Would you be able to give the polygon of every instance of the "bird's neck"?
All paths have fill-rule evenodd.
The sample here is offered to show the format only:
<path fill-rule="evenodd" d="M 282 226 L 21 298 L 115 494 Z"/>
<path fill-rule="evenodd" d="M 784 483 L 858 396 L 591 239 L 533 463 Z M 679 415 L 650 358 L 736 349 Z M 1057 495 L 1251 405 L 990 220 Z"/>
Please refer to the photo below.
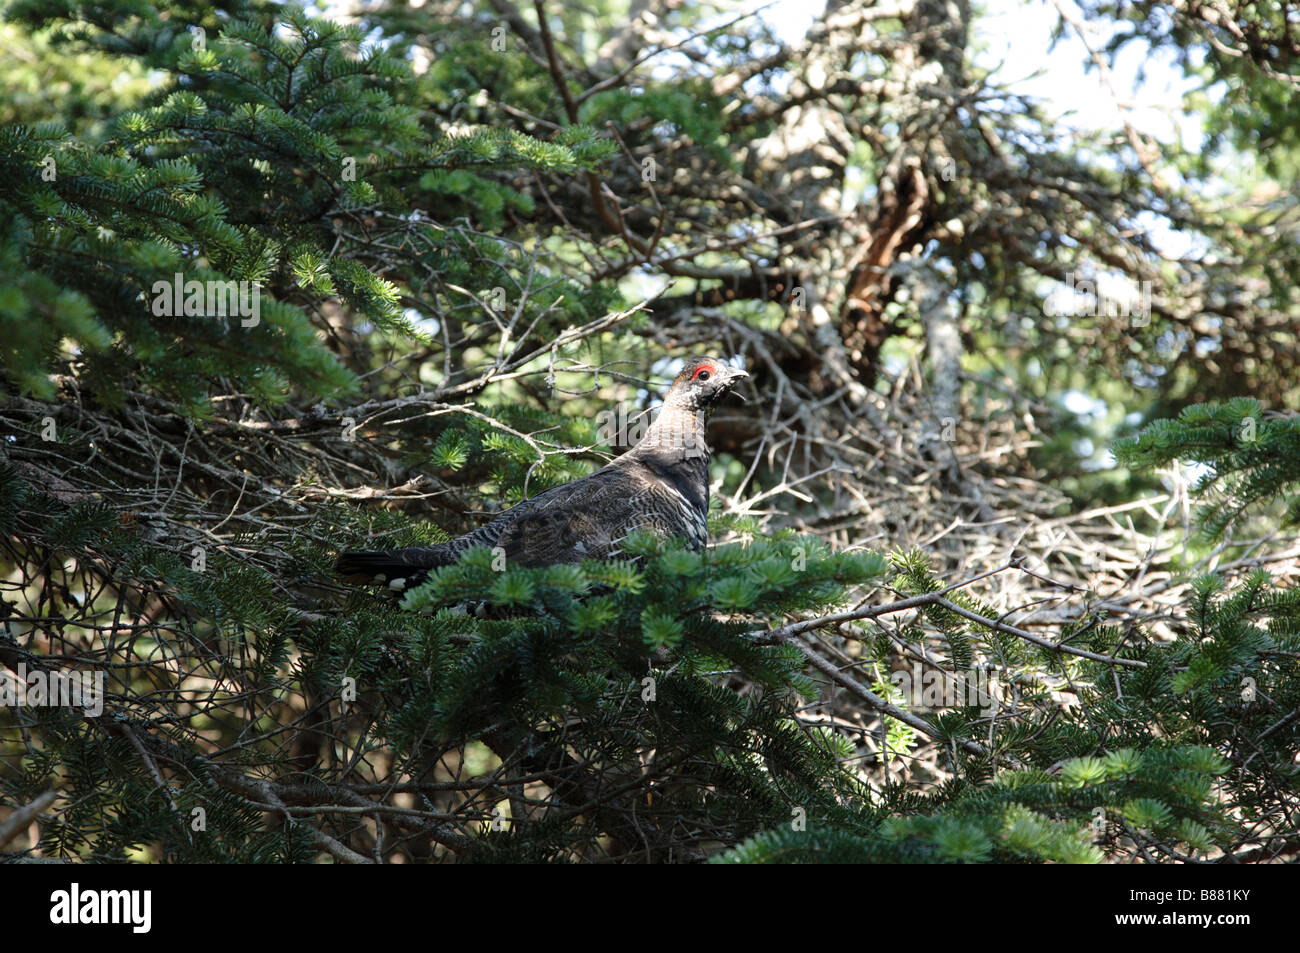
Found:
<path fill-rule="evenodd" d="M 680 454 L 683 459 L 699 458 L 707 464 L 710 454 L 706 438 L 707 415 L 703 411 L 670 401 L 665 404 L 641 440 L 634 449 L 641 453 L 657 453 Z"/>

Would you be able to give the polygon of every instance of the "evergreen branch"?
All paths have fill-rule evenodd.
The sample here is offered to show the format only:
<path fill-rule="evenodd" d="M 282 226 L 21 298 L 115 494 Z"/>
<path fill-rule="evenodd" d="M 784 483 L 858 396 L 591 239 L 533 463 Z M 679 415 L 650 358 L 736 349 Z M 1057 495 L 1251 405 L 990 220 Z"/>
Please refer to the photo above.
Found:
<path fill-rule="evenodd" d="M 273 790 L 269 782 L 261 781 L 242 786 L 246 789 L 242 796 L 250 803 L 265 811 L 273 811 L 280 814 L 288 824 L 293 824 L 293 817 L 290 811 Z M 340 861 L 351 864 L 375 864 L 374 860 L 362 856 L 320 829 L 307 825 L 308 836 L 318 845 Z M 261 799 L 260 801 L 251 796 L 247 789 L 257 792 Z"/>
<path fill-rule="evenodd" d="M 192 751 L 186 751 L 148 731 L 135 731 L 140 725 L 107 706 L 99 718 L 88 721 L 110 735 L 133 736 L 158 760 L 170 764 L 188 774 L 198 772 L 208 783 L 238 796 L 260 811 L 279 814 L 292 823 L 294 818 L 289 806 L 330 804 L 333 799 L 342 798 L 358 802 L 367 809 L 361 813 L 383 812 L 383 805 L 365 801 L 345 787 L 325 784 L 297 785 L 250 777 L 239 771 Z M 470 849 L 471 839 L 426 816 L 415 825 L 418 830 L 452 850 L 462 852 Z M 306 825 L 310 836 L 321 846 L 335 856 L 353 863 L 373 863 L 312 826 Z M 402 811 L 403 819 L 409 824 L 412 820 Z"/>
<path fill-rule="evenodd" d="M 873 709 L 899 721 L 935 740 L 941 740 L 943 734 L 933 724 L 891 703 L 860 683 L 831 662 L 821 657 L 810 644 L 794 635 L 783 636 L 779 641 L 796 647 L 812 665 L 828 677 L 866 703 Z M 964 750 L 981 757 L 988 757 L 990 751 L 976 742 L 965 740 L 958 742 Z"/>
<path fill-rule="evenodd" d="M 60 795 L 57 790 L 47 790 L 28 803 L 16 808 L 0 825 L 0 847 L 2 847 L 15 836 L 27 828 L 39 815 L 43 811 L 59 799 Z"/>
<path fill-rule="evenodd" d="M 860 621 L 924 606 L 939 606 L 988 628 L 1014 635 L 1050 651 L 1067 654 L 1100 662 L 1132 668 L 1146 668 L 1146 662 L 1134 659 L 1122 659 L 1093 652 L 1066 644 L 1052 641 L 1001 621 L 984 617 L 945 598 L 946 594 L 1019 565 L 1023 557 L 933 592 L 920 594 L 879 606 L 863 607 L 788 624 L 779 628 L 753 631 L 745 636 L 755 645 L 786 644 L 793 636 L 817 629 L 852 621 Z"/>
<path fill-rule="evenodd" d="M 533 5 L 537 18 L 549 69 L 555 86 L 562 98 L 569 121 L 573 124 L 578 124 L 580 120 L 576 103 L 560 64 L 544 6 L 543 0 L 533 0 Z"/>
<path fill-rule="evenodd" d="M 1018 558 L 932 593 L 926 593 L 896 601 L 882 606 L 864 607 L 788 624 L 778 628 L 747 633 L 746 638 L 758 645 L 784 643 L 792 636 L 816 629 L 849 621 L 868 619 L 933 603 L 934 599 L 983 579 L 1003 572 L 1019 563 Z"/>
<path fill-rule="evenodd" d="M 1072 655 L 1107 664 L 1139 669 L 1147 667 L 1147 663 L 1137 659 L 1124 659 L 1096 653 L 1059 642 L 1054 642 L 998 620 L 986 618 L 947 599 L 936 595 L 932 603 L 988 628 L 1014 635 L 1050 651 Z"/>

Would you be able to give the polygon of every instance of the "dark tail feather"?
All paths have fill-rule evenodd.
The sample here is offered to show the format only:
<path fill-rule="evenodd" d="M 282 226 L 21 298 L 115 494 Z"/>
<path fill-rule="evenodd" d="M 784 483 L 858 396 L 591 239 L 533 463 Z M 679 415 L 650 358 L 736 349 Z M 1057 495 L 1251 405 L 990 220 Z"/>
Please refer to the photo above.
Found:
<path fill-rule="evenodd" d="M 444 565 L 447 561 L 440 547 L 424 547 L 387 551 L 343 552 L 336 559 L 336 571 L 350 583 L 361 584 L 385 585 L 395 589 L 409 588 L 423 581 L 429 569 Z"/>

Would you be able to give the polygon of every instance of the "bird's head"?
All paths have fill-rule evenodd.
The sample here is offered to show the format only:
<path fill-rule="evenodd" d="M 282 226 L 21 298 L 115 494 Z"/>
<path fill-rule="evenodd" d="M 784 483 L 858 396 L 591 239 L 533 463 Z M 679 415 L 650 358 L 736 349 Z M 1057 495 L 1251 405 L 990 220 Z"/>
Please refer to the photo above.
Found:
<path fill-rule="evenodd" d="M 665 404 L 672 403 L 683 409 L 708 413 L 741 380 L 750 376 L 743 370 L 733 368 L 718 359 L 707 357 L 694 357 L 687 362 L 675 379 L 666 397 Z"/>

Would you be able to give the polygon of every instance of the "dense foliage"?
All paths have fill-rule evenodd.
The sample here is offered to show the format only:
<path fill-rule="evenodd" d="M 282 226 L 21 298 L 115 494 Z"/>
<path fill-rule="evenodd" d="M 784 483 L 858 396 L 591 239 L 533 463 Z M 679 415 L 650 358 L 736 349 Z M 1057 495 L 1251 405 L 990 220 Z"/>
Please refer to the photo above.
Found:
<path fill-rule="evenodd" d="M 32 700 L 0 706 L 0 849 L 22 856 L 184 861 L 940 861 L 1267 860 L 1297 851 L 1300 603 L 1290 531 L 1300 519 L 1296 416 L 1296 166 L 1281 116 L 1295 58 L 1256 56 L 1276 26 L 1262 4 L 1246 57 L 1220 55 L 1225 38 L 1174 3 L 1168 30 L 1124 4 L 1087 4 L 1127 42 L 1175 45 L 1229 95 L 1202 108 L 1214 148 L 1266 154 L 1268 169 L 1246 183 L 1172 144 L 1157 163 L 1139 138 L 1056 134 L 1050 112 L 976 65 L 967 3 L 831 3 L 798 42 L 699 4 L 382 4 L 344 23 L 279 4 L 22 1 L 8 5 L 0 42 L 32 53 L 0 73 L 20 94 L 0 106 L 0 424 L 0 670 L 7 685 L 75 676 L 103 686 L 102 711 Z M 622 561 L 520 569 L 475 549 L 407 595 L 344 585 L 331 570 L 336 552 L 442 541 L 520 499 L 587 473 L 632 442 L 677 360 L 704 352 L 746 362 L 749 400 L 714 417 L 714 504 L 707 551 L 639 537 Z M 1193 235 L 1196 254 L 1168 255 L 1161 235 Z M 1148 289 L 1117 308 L 1107 280 Z M 1070 393 L 1086 394 L 1105 412 L 1070 414 Z"/>

